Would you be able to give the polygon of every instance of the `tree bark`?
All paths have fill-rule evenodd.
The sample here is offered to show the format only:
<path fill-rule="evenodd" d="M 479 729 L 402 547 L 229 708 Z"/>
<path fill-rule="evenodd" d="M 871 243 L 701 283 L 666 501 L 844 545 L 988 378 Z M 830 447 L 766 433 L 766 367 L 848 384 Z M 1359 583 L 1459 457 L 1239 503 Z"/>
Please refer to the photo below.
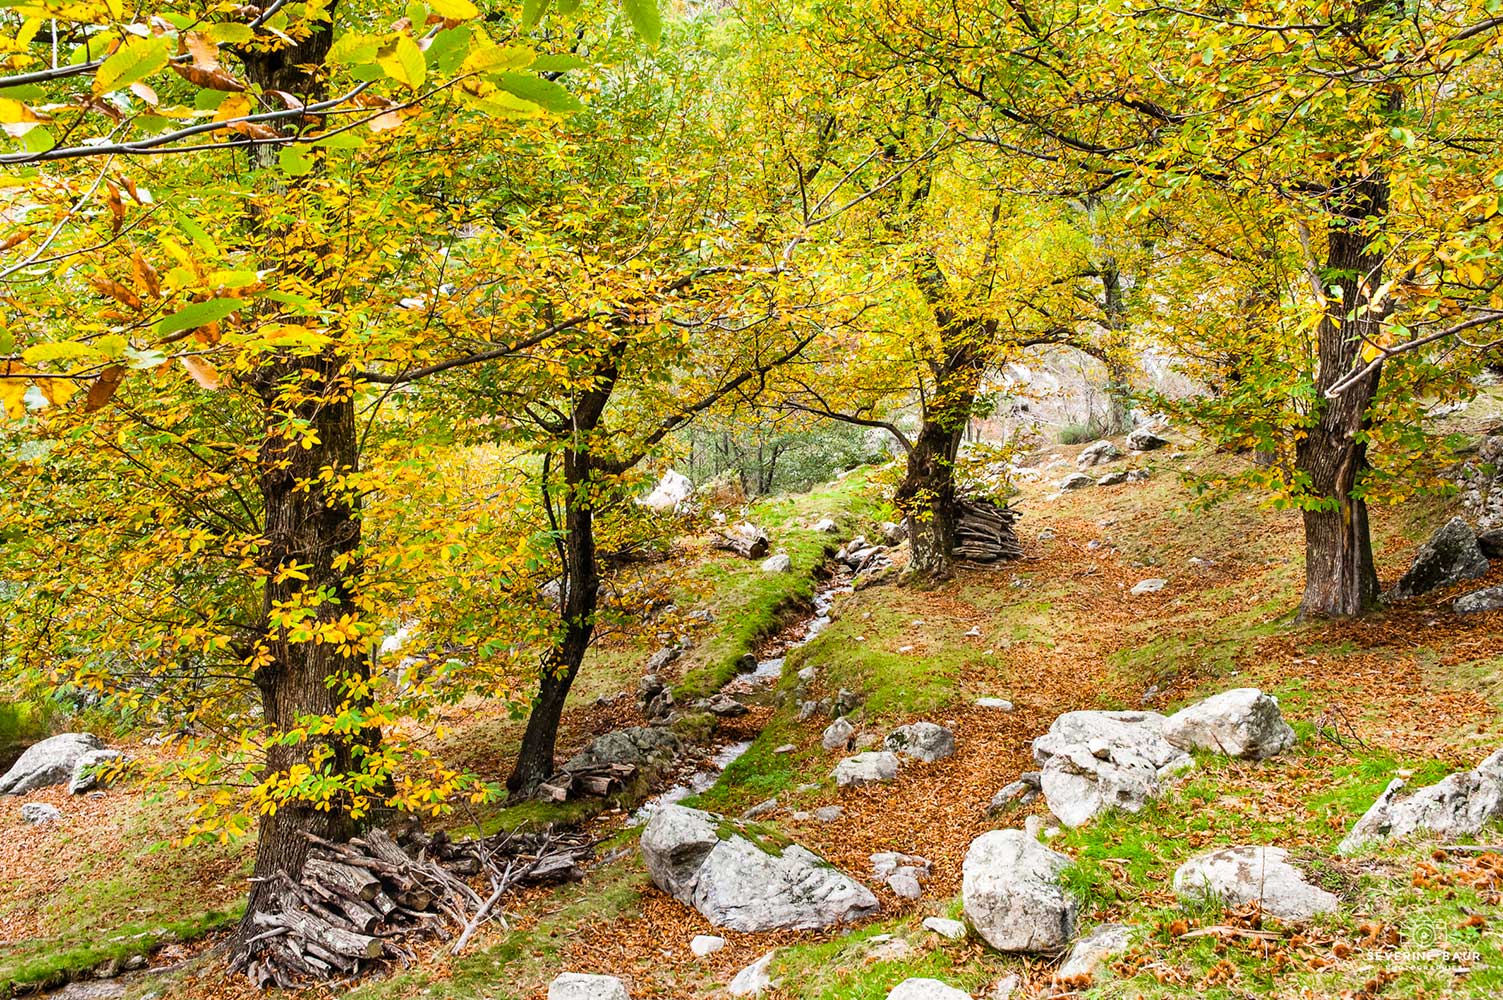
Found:
<path fill-rule="evenodd" d="M 312 641 L 277 623 L 276 616 L 288 608 L 302 609 L 304 630 L 355 612 L 354 582 L 360 569 L 350 558 L 361 542 L 358 498 L 342 481 L 357 470 L 359 450 L 353 381 L 339 352 L 330 351 L 316 358 L 275 357 L 245 377 L 262 402 L 264 433 L 257 463 L 265 521 L 258 565 L 267 573 L 262 593 L 262 623 L 253 675 L 267 725 L 275 734 L 297 726 L 303 717 L 336 715 L 347 703 L 339 677 L 368 678 L 370 666 L 363 652 L 342 653 L 337 644 Z M 280 872 L 296 882 L 310 851 L 306 832 L 337 841 L 354 833 L 353 797 L 343 792 L 323 810 L 295 800 L 260 818 L 251 893 L 237 939 L 241 945 L 261 930 L 255 917 L 273 905 L 272 879 Z M 322 96 L 321 67 L 333 38 L 332 3 L 328 22 L 292 46 L 244 54 L 247 78 L 260 91 L 282 90 L 310 100 Z M 379 744 L 379 731 L 348 737 L 323 737 L 296 745 L 270 745 L 265 753 L 268 777 L 301 764 L 336 776 L 359 771 L 361 752 Z M 268 165 L 258 148 L 250 154 L 253 169 Z M 278 572 L 294 566 L 298 575 Z"/>
<path fill-rule="evenodd" d="M 1381 375 L 1378 369 L 1334 399 L 1325 399 L 1325 392 L 1358 363 L 1364 336 L 1376 340 L 1383 320 L 1382 311 L 1369 308 L 1371 291 L 1382 285 L 1382 254 L 1371 250 L 1374 225 L 1386 214 L 1390 198 L 1386 177 L 1376 174 L 1338 179 L 1333 198 L 1324 276 L 1326 285 L 1340 288 L 1340 299 L 1332 296 L 1318 332 L 1317 398 L 1320 406 L 1315 422 L 1296 448 L 1296 470 L 1305 484 L 1306 587 L 1300 610 L 1301 617 L 1348 617 L 1362 614 L 1377 603 L 1378 589 L 1365 500 L 1360 496 L 1361 479 L 1367 467 L 1366 445 L 1360 438 Z"/>

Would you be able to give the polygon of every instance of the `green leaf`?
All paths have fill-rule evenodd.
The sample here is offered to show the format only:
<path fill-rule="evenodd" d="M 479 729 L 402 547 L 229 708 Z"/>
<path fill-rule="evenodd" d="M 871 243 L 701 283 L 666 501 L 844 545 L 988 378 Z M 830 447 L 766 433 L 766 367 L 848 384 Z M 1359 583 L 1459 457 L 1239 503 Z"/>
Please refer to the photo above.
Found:
<path fill-rule="evenodd" d="M 379 48 L 379 40 L 374 36 L 351 32 L 339 36 L 332 44 L 326 58 L 331 63 L 342 65 L 367 64 L 376 61 Z"/>
<path fill-rule="evenodd" d="M 139 38 L 134 36 L 127 39 L 115 53 L 105 60 L 96 73 L 93 85 L 93 94 L 100 95 L 127 86 L 144 78 L 166 67 L 170 58 L 169 39 L 165 36 Z"/>
<path fill-rule="evenodd" d="M 499 74 L 495 79 L 498 85 L 506 91 L 551 112 L 562 114 L 582 110 L 582 105 L 572 93 L 558 83 L 528 74 L 507 72 Z"/>
<path fill-rule="evenodd" d="M 36 127 L 28 130 L 22 138 L 21 147 L 25 152 L 37 154 L 46 152 L 56 146 L 56 139 L 48 129 L 41 127 Z"/>
<path fill-rule="evenodd" d="M 536 26 L 550 7 L 552 0 L 524 0 L 522 20 L 524 28 L 530 29 Z"/>
<path fill-rule="evenodd" d="M 537 72 L 563 72 L 571 70 L 587 68 L 590 63 L 571 54 L 544 54 L 537 57 L 529 68 Z"/>
<path fill-rule="evenodd" d="M 316 166 L 316 160 L 309 152 L 297 146 L 288 145 L 282 147 L 278 155 L 278 164 L 283 173 L 292 177 L 300 177 L 312 172 Z"/>
<path fill-rule="evenodd" d="M 422 51 L 411 36 L 404 34 L 398 34 L 394 41 L 383 47 L 377 59 L 378 64 L 390 78 L 414 90 L 421 86 L 426 74 L 426 62 Z"/>
<path fill-rule="evenodd" d="M 623 0 L 623 8 L 638 35 L 651 45 L 655 46 L 659 43 L 661 35 L 661 18 L 656 0 Z"/>
<path fill-rule="evenodd" d="M 555 8 L 559 14 L 567 16 L 576 12 L 580 6 L 581 0 L 556 0 Z"/>
<path fill-rule="evenodd" d="M 532 64 L 537 55 L 532 50 L 524 46 L 507 45 L 509 46 L 487 45 L 472 52 L 463 62 L 460 68 L 462 74 L 476 73 L 487 74 L 504 70 L 511 70 L 524 68 Z"/>
<path fill-rule="evenodd" d="M 517 97 L 504 90 L 498 90 L 486 96 L 466 98 L 467 102 L 482 112 L 496 117 L 515 118 L 534 117 L 543 114 L 543 109 L 531 102 Z"/>
<path fill-rule="evenodd" d="M 254 38 L 255 32 L 248 24 L 236 22 L 225 22 L 210 25 L 205 32 L 208 38 L 217 43 L 226 44 L 241 44 L 249 42 Z"/>
<path fill-rule="evenodd" d="M 249 305 L 249 300 L 233 298 L 216 298 L 192 304 L 160 321 L 155 330 L 160 337 L 216 322 Z"/>

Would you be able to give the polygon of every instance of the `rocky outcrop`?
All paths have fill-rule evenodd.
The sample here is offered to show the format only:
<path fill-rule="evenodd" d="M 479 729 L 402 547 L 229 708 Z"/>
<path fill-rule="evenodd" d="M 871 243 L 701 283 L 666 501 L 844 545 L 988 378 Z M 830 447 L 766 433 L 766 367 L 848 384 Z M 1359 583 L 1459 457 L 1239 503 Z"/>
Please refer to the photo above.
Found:
<path fill-rule="evenodd" d="M 1451 838 L 1477 834 L 1488 824 L 1503 817 L 1503 749 L 1491 755 L 1471 771 L 1453 773 L 1435 784 L 1405 795 L 1406 785 L 1401 779 L 1394 779 L 1338 846 L 1340 853 L 1351 853 L 1369 844 L 1388 839 L 1430 834 Z"/>
<path fill-rule="evenodd" d="M 1142 452 L 1156 450 L 1168 446 L 1171 442 L 1145 427 L 1134 429 L 1128 435 L 1126 441 L 1128 448 L 1133 451 Z"/>
<path fill-rule="evenodd" d="M 1179 711 L 1164 721 L 1162 731 L 1165 739 L 1174 746 L 1187 751 L 1198 749 L 1209 750 L 1242 759 L 1263 760 L 1289 749 L 1295 743 L 1295 733 L 1283 720 L 1277 699 L 1254 688 L 1238 688 L 1221 693 Z"/>
<path fill-rule="evenodd" d="M 1070 863 L 1069 858 L 1050 850 L 1018 829 L 987 832 L 972 842 L 963 863 L 962 898 L 965 916 L 976 933 L 996 950 L 1015 952 L 1056 952 L 1068 944 L 1074 932 L 1079 903 L 1060 885 L 1059 876 Z"/>
<path fill-rule="evenodd" d="M 616 977 L 575 973 L 562 973 L 550 983 L 548 991 L 548 1000 L 630 1000 L 630 996 L 621 980 Z"/>
<path fill-rule="evenodd" d="M 1288 923 L 1305 922 L 1317 914 L 1335 912 L 1340 904 L 1336 896 L 1310 883 L 1303 872 L 1288 860 L 1288 851 L 1278 847 L 1238 846 L 1214 851 L 1195 857 L 1177 869 L 1173 879 L 1174 891 L 1183 899 L 1191 901 L 1210 901 L 1227 908 L 1239 908 L 1256 902 L 1263 913 Z"/>
<path fill-rule="evenodd" d="M 1093 443 L 1080 452 L 1076 459 L 1077 467 L 1083 469 L 1092 467 L 1109 462 L 1121 457 L 1121 450 L 1110 441 L 1103 439 Z"/>
<path fill-rule="evenodd" d="M 1095 479 L 1084 473 L 1078 472 L 1070 475 L 1059 481 L 1058 486 L 1060 490 L 1068 491 L 1091 487 L 1095 485 Z"/>
<path fill-rule="evenodd" d="M 80 758 L 87 753 L 104 749 L 104 745 L 97 737 L 86 733 L 64 733 L 41 741 L 28 748 L 4 776 L 0 778 L 0 794 L 21 795 L 40 788 L 67 783 L 72 779 L 74 770 Z"/>
<path fill-rule="evenodd" d="M 1098 967 L 1108 958 L 1127 950 L 1132 945 L 1132 929 L 1125 924 L 1102 924 L 1075 942 L 1067 958 L 1057 973 L 1058 978 L 1066 979 L 1087 975 L 1094 975 Z"/>
<path fill-rule="evenodd" d="M 1409 569 L 1387 595 L 1390 599 L 1403 600 L 1460 582 L 1485 575 L 1491 565 L 1478 546 L 1475 533 L 1464 519 L 1456 516 L 1442 526 L 1418 551 Z"/>
<path fill-rule="evenodd" d="M 898 759 L 893 753 L 882 751 L 868 751 L 840 760 L 832 772 L 838 787 L 847 787 L 890 782 L 896 779 L 898 772 Z"/>
<path fill-rule="evenodd" d="M 664 727 L 629 727 L 608 733 L 597 738 L 563 765 L 564 772 L 582 771 L 617 763 L 634 765 L 643 770 L 660 770 L 667 767 L 682 750 L 681 740 L 672 732 Z"/>
<path fill-rule="evenodd" d="M 922 761 L 933 762 L 953 754 L 955 749 L 954 735 L 950 729 L 932 722 L 922 721 L 900 727 L 889 733 L 885 740 L 885 746 L 890 751 Z"/>
<path fill-rule="evenodd" d="M 670 804 L 656 811 L 641 835 L 640 849 L 649 874 L 660 889 L 697 910 L 717 927 L 756 932 L 785 928 L 811 930 L 854 921 L 878 912 L 880 905 L 869 889 L 797 844 L 768 844 L 745 827 L 714 814 Z"/>
<path fill-rule="evenodd" d="M 1040 787 L 1051 810 L 1064 826 L 1076 827 L 1110 807 L 1137 813 L 1149 799 L 1159 794 L 1168 778 L 1193 764 L 1188 754 L 1166 741 L 1162 735 L 1163 715 L 1144 711 L 1082 711 L 1067 713 L 1056 718 L 1048 733 L 1034 740 L 1033 753 L 1041 768 Z"/>

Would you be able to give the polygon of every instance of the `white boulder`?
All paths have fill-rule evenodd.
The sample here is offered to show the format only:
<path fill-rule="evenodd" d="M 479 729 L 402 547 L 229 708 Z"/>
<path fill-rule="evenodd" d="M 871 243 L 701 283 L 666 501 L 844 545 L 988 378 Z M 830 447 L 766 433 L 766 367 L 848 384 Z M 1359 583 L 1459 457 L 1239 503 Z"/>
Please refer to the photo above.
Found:
<path fill-rule="evenodd" d="M 956 941 L 963 939 L 967 932 L 965 924 L 961 921 L 939 917 L 927 917 L 922 922 L 922 926 L 931 931 L 949 940 Z"/>
<path fill-rule="evenodd" d="M 1471 771 L 1453 773 L 1435 784 L 1405 795 L 1406 785 L 1401 779 L 1394 779 L 1338 846 L 1339 853 L 1351 853 L 1371 843 L 1388 839 L 1432 834 L 1450 838 L 1475 835 L 1490 823 L 1503 817 L 1503 750 L 1498 750 Z"/>
<path fill-rule="evenodd" d="M 750 965 L 741 970 L 728 985 L 727 992 L 733 997 L 756 996 L 769 989 L 775 984 L 770 975 L 770 965 L 776 953 L 775 949 L 767 953 Z"/>
<path fill-rule="evenodd" d="M 706 957 L 724 948 L 727 942 L 723 937 L 712 935 L 697 935 L 690 941 L 690 950 L 693 955 L 700 958 Z"/>
<path fill-rule="evenodd" d="M 775 574 L 788 573 L 792 571 L 793 565 L 790 555 L 779 553 L 770 556 L 761 563 L 761 569 L 764 573 Z"/>
<path fill-rule="evenodd" d="M 641 835 L 640 848 L 649 874 L 660 889 L 697 910 L 714 925 L 739 931 L 758 932 L 784 928 L 810 930 L 858 920 L 880 911 L 879 901 L 866 887 L 797 844 L 780 846 L 761 842 L 737 824 L 715 814 L 669 804 L 656 811 Z"/>
<path fill-rule="evenodd" d="M 69 794 L 80 794 L 96 787 L 101 780 L 97 772 L 101 767 L 113 761 L 121 759 L 123 755 L 120 751 L 112 749 L 91 750 L 81 755 L 75 763 L 68 788 Z"/>
<path fill-rule="evenodd" d="M 1173 878 L 1174 891 L 1184 900 L 1210 901 L 1227 908 L 1238 908 L 1257 902 L 1263 913 L 1288 923 L 1305 922 L 1318 914 L 1336 912 L 1340 903 L 1335 895 L 1311 884 L 1300 869 L 1288 862 L 1288 851 L 1278 847 L 1239 846 L 1212 851 L 1198 856 L 1178 867 Z"/>
<path fill-rule="evenodd" d="M 886 1000 L 971 1000 L 970 994 L 955 988 L 939 980 L 928 978 L 910 978 L 900 983 L 889 992 Z"/>
<path fill-rule="evenodd" d="M 889 733 L 885 740 L 887 750 L 927 762 L 933 762 L 953 754 L 955 749 L 954 735 L 950 729 L 932 722 L 922 721 L 900 727 Z"/>
<path fill-rule="evenodd" d="M 821 742 L 824 749 L 829 750 L 843 750 L 848 748 L 856 730 L 854 725 L 845 717 L 841 717 L 834 720 L 823 732 Z"/>
<path fill-rule="evenodd" d="M 1093 443 L 1080 452 L 1075 462 L 1079 468 L 1083 469 L 1113 461 L 1121 456 L 1121 451 L 1111 441 L 1103 439 Z"/>
<path fill-rule="evenodd" d="M 1188 754 L 1166 741 L 1162 734 L 1163 716 L 1149 711 L 1077 711 L 1057 716 L 1047 733 L 1033 741 L 1033 754 L 1041 769 L 1039 786 L 1051 810 L 1064 826 L 1077 827 L 1104 810 L 1114 808 L 1130 812 L 1140 811 L 1149 799 L 1160 794 L 1169 778 L 1194 764 Z"/>
<path fill-rule="evenodd" d="M 20 812 L 22 821 L 30 825 L 43 825 L 61 820 L 63 814 L 55 807 L 47 803 L 33 802 L 22 805 Z"/>
<path fill-rule="evenodd" d="M 997 950 L 1015 952 L 1055 952 L 1065 947 L 1073 936 L 1079 903 L 1060 885 L 1060 874 L 1070 865 L 1070 858 L 1050 850 L 1018 829 L 987 832 L 972 842 L 963 863 L 962 899 L 965 916 L 978 935 Z"/>
<path fill-rule="evenodd" d="M 1254 688 L 1237 688 L 1218 694 L 1179 711 L 1165 720 L 1162 733 L 1168 742 L 1183 750 L 1205 749 L 1244 759 L 1259 760 L 1269 758 L 1292 747 L 1295 741 L 1295 733 L 1282 717 L 1277 698 Z"/>
<path fill-rule="evenodd" d="M 832 772 L 838 787 L 848 787 L 895 781 L 898 773 L 898 759 L 893 753 L 884 751 L 867 751 L 841 760 Z"/>
<path fill-rule="evenodd" d="M 693 494 L 693 483 L 682 474 L 670 469 L 665 472 L 653 490 L 639 501 L 644 506 L 660 512 L 667 512 L 675 510 Z"/>
<path fill-rule="evenodd" d="M 621 980 L 616 977 L 575 973 L 562 973 L 550 983 L 548 991 L 548 1000 L 630 1000 L 629 994 Z"/>
<path fill-rule="evenodd" d="M 28 748 L 4 776 L 0 778 L 0 794 L 20 795 L 40 788 L 67 783 L 72 779 L 75 767 L 83 754 L 103 749 L 104 745 L 97 737 L 87 733 L 64 733 L 41 741 Z"/>

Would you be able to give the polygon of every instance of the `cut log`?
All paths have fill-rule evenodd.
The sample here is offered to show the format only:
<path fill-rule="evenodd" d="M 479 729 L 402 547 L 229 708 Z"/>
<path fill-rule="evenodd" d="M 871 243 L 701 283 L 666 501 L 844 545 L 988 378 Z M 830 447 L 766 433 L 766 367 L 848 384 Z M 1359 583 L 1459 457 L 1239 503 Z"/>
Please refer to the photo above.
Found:
<path fill-rule="evenodd" d="M 759 530 L 755 535 L 745 536 L 740 534 L 732 535 L 717 532 L 711 543 L 715 548 L 733 552 L 745 559 L 759 559 L 765 557 L 770 550 L 770 542 L 767 536 Z"/>

